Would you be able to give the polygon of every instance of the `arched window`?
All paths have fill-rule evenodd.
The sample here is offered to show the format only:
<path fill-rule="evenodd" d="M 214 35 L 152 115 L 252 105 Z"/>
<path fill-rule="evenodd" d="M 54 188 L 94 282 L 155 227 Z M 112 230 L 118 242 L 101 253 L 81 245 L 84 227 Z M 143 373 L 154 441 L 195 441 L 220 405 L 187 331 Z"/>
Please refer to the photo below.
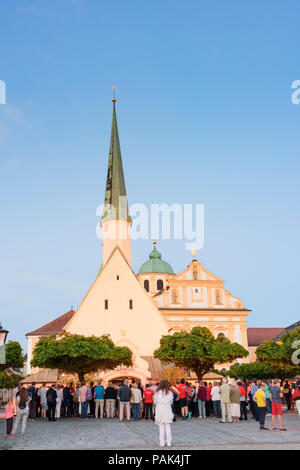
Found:
<path fill-rule="evenodd" d="M 163 288 L 163 280 L 159 279 L 158 281 L 157 279 L 157 290 L 162 290 Z"/>
<path fill-rule="evenodd" d="M 219 334 L 218 332 L 217 338 L 222 338 L 220 337 L 224 338 L 223 337 L 225 338 L 225 334 L 221 332 Z"/>
<path fill-rule="evenodd" d="M 149 292 L 149 280 L 145 280 L 144 283 L 144 287 L 147 292 Z"/>

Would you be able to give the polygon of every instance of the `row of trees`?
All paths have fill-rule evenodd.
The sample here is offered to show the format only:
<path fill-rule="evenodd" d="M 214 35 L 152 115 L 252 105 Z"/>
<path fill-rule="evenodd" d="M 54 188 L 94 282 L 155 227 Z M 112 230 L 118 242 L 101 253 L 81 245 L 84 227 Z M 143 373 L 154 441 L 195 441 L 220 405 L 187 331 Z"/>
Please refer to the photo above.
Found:
<path fill-rule="evenodd" d="M 294 377 L 300 373 L 300 369 L 298 356 L 300 343 L 300 327 L 282 336 L 280 342 L 272 341 L 266 341 L 256 349 L 257 361 L 253 363 L 245 364 L 234 363 L 227 372 L 217 370 L 217 366 L 226 363 L 232 363 L 237 359 L 247 357 L 249 352 L 239 344 L 224 337 L 215 338 L 209 329 L 205 327 L 194 327 L 190 332 L 182 331 L 162 337 L 159 348 L 154 352 L 154 356 L 167 366 L 161 373 L 161 379 L 167 376 L 173 380 L 178 379 L 178 374 L 185 375 L 185 370 L 192 370 L 200 382 L 204 375 L 212 371 L 225 375 L 247 379 L 258 378 L 285 378 Z M 77 373 L 79 380 L 83 382 L 85 374 L 101 371 L 111 370 L 120 365 L 132 366 L 132 351 L 126 347 L 117 347 L 108 335 L 87 337 L 79 335 L 72 335 L 65 332 L 60 337 L 53 335 L 42 337 L 35 346 L 31 363 L 33 367 L 57 369 L 73 374 Z M 0 367 L 0 388 L 8 388 L 15 385 L 17 379 L 10 372 L 11 368 L 22 368 L 24 363 L 21 346 L 16 342 L 9 341 L 6 346 L 6 365 Z"/>
<path fill-rule="evenodd" d="M 259 379 L 268 378 L 268 379 L 277 378 L 281 379 L 288 378 L 293 378 L 300 373 L 300 327 L 298 327 L 293 330 L 285 333 L 280 339 L 280 342 L 272 340 L 266 341 L 259 345 L 256 351 L 257 361 L 252 363 L 240 365 L 236 364 L 232 365 L 227 373 L 230 377 L 238 377 L 246 379 L 251 379 L 255 378 Z"/>
<path fill-rule="evenodd" d="M 77 373 L 80 381 L 84 380 L 84 375 L 92 372 L 110 370 L 120 365 L 132 366 L 132 351 L 126 347 L 116 347 L 108 336 L 94 337 L 88 337 L 64 333 L 64 335 L 58 338 L 54 335 L 41 338 L 34 349 L 31 363 L 32 367 L 53 368 L 72 373 Z M 160 346 L 154 353 L 154 357 L 158 358 L 164 365 L 173 364 L 180 368 L 193 370 L 197 376 L 198 380 L 202 379 L 203 375 L 214 369 L 216 364 L 230 363 L 237 358 L 246 357 L 249 352 L 237 343 L 232 343 L 225 337 L 215 338 L 208 328 L 196 327 L 190 332 L 184 331 L 165 336 L 161 339 Z"/>

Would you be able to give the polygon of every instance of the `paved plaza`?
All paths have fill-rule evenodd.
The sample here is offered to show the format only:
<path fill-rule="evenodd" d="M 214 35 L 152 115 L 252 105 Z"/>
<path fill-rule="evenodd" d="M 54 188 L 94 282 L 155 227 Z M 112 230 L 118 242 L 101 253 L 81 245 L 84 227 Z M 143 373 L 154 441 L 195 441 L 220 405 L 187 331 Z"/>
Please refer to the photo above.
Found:
<path fill-rule="evenodd" d="M 28 422 L 25 436 L 22 440 L 18 435 L 13 439 L 5 439 L 5 419 L 0 420 L 1 431 L 0 444 L 0 449 L 24 450 L 33 449 L 39 450 L 46 449 L 60 450 L 67 449 L 149 449 L 159 449 L 158 444 L 158 426 L 151 422 L 140 421 L 136 422 L 120 422 L 116 419 L 111 420 L 105 419 L 101 420 L 90 419 L 84 422 L 79 418 L 63 418 L 55 422 L 37 420 L 33 422 Z M 283 422 L 288 432 L 259 431 L 257 423 L 251 420 L 237 424 L 220 424 L 217 419 L 209 418 L 202 420 L 194 418 L 190 421 L 177 420 L 172 426 L 173 444 L 172 449 L 300 449 L 300 420 L 298 414 L 284 414 Z M 266 417 L 266 426 L 271 427 L 271 417 Z"/>

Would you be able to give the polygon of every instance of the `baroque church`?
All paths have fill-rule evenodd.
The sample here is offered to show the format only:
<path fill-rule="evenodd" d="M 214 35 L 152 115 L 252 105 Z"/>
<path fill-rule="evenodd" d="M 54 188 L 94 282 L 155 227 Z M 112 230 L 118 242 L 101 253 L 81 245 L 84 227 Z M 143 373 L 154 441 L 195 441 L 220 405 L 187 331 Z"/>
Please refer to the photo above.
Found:
<path fill-rule="evenodd" d="M 182 330 L 188 331 L 195 326 L 204 326 L 209 328 L 215 336 L 223 335 L 249 349 L 247 335 L 247 316 L 250 312 L 239 298 L 233 296 L 224 286 L 224 281 L 209 271 L 194 257 L 188 266 L 179 273 L 174 273 L 170 264 L 164 261 L 154 242 L 148 259 L 135 274 L 131 266 L 131 242 L 130 235 L 131 219 L 128 206 L 116 115 L 116 101 L 114 97 L 112 123 L 104 206 L 101 224 L 103 234 L 102 251 L 102 263 L 99 273 L 76 311 L 72 309 L 49 323 L 27 334 L 28 345 L 27 374 L 38 374 L 38 368 L 31 368 L 30 363 L 34 347 L 41 336 L 52 334 L 60 335 L 63 331 L 87 336 L 109 334 L 116 345 L 127 346 L 133 351 L 133 367 L 119 367 L 100 376 L 105 381 L 129 377 L 139 379 L 143 384 L 156 376 L 161 367 L 159 361 L 153 358 L 153 352 L 158 347 L 162 336 Z M 250 362 L 247 357 L 243 362 Z"/>

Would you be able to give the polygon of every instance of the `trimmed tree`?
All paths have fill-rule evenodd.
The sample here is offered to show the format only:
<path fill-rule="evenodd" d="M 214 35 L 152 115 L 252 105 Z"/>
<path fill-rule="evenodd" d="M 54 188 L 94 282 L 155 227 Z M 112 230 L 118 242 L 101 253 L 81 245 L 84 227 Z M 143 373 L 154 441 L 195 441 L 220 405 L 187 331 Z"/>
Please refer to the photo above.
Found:
<path fill-rule="evenodd" d="M 201 381 L 203 376 L 210 371 L 214 370 L 216 364 L 232 363 L 235 359 L 248 356 L 249 352 L 238 343 L 231 343 L 229 339 L 222 337 L 215 338 L 209 329 L 205 327 L 195 327 L 189 332 L 183 331 L 175 333 L 172 335 L 163 336 L 160 342 L 160 347 L 154 353 L 154 357 L 159 359 L 162 363 L 167 364 L 173 363 L 178 367 L 186 368 L 194 371 L 199 381 Z"/>
<path fill-rule="evenodd" d="M 37 343 L 33 351 L 33 358 L 30 363 L 34 367 L 57 369 L 72 373 L 77 373 L 80 381 L 84 381 L 84 375 L 91 372 L 110 370 L 121 365 L 132 366 L 132 353 L 130 349 L 126 347 L 117 347 L 107 334 L 100 337 L 93 336 L 89 337 L 78 335 L 72 335 L 68 333 L 64 333 L 64 335 L 59 337 L 53 335 L 42 337 Z"/>
<path fill-rule="evenodd" d="M 283 378 L 292 377 L 300 373 L 300 361 L 299 357 L 300 353 L 300 327 L 298 327 L 293 330 L 286 333 L 281 337 L 279 343 L 274 340 L 265 341 L 259 345 L 256 351 L 256 355 L 260 363 L 268 364 L 281 371 L 281 375 Z"/>
<path fill-rule="evenodd" d="M 276 378 L 280 379 L 285 378 L 290 378 L 294 377 L 294 372 L 292 371 L 289 373 L 284 369 L 272 365 L 264 362 L 252 362 L 254 363 L 240 364 L 233 364 L 228 371 L 224 372 L 218 372 L 222 375 L 232 377 L 230 378 L 236 377 L 240 378 L 244 380 L 261 379 L 272 379 Z"/>
<path fill-rule="evenodd" d="M 21 376 L 17 374 L 9 369 L 19 369 L 23 368 L 24 364 L 24 357 L 22 353 L 22 347 L 18 342 L 9 340 L 5 345 L 5 356 L 6 364 L 0 364 L 0 388 L 6 389 L 10 389 L 15 387 L 20 382 Z"/>
<path fill-rule="evenodd" d="M 24 358 L 22 352 L 22 348 L 20 344 L 18 342 L 14 341 L 8 341 L 8 342 L 5 346 L 5 357 L 6 363 L 4 364 L 0 364 L 0 370 L 3 370 L 11 368 L 23 368 L 24 364 Z"/>

